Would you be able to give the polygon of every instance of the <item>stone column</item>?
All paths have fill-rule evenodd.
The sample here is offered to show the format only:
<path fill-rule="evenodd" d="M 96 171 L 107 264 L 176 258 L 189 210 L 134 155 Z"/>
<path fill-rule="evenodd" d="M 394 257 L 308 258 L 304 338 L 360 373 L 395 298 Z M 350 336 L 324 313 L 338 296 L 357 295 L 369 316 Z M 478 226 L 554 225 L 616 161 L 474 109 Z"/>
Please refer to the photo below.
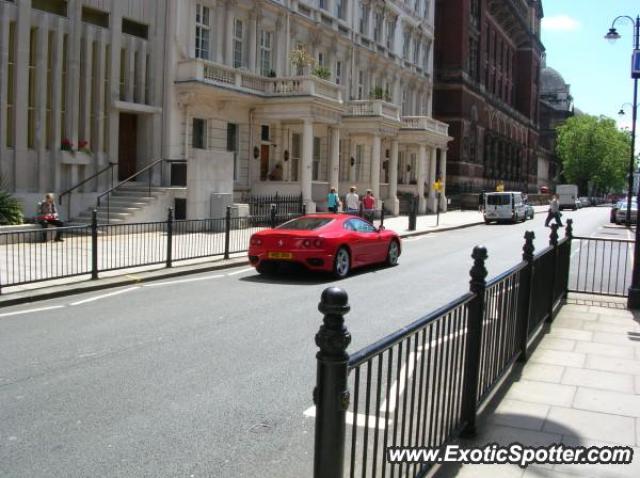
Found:
<path fill-rule="evenodd" d="M 399 200 L 397 197 L 398 173 L 398 140 L 391 140 L 391 147 L 389 165 L 389 196 L 386 201 L 387 209 L 396 217 L 399 213 Z"/>
<path fill-rule="evenodd" d="M 28 119 L 27 115 L 29 75 L 28 67 L 29 63 L 29 50 L 31 26 L 31 1 L 22 0 L 16 3 L 18 8 L 15 29 L 15 53 L 14 80 L 15 84 L 14 109 L 14 138 L 15 192 L 22 192 L 30 190 L 31 174 L 29 168 L 25 166 L 28 153 L 27 148 L 27 137 Z"/>
<path fill-rule="evenodd" d="M 427 205 L 426 200 L 424 195 L 425 191 L 426 172 L 427 164 L 427 150 L 426 145 L 420 143 L 418 150 L 418 158 L 416 168 L 417 189 L 418 201 L 418 210 L 419 214 L 426 214 Z"/>
<path fill-rule="evenodd" d="M 340 149 L 340 129 L 336 126 L 331 129 L 331 150 L 329 170 L 329 187 L 335 187 L 337 192 L 339 185 L 339 171 Z"/>
<path fill-rule="evenodd" d="M 306 204 L 306 212 L 311 213 L 315 212 L 316 206 L 312 198 L 312 174 L 313 140 L 313 123 L 311 118 L 305 118 L 303 124 L 302 151 L 301 186 L 301 189 L 304 203 Z"/>
<path fill-rule="evenodd" d="M 447 148 L 442 148 L 440 156 L 440 166 L 442 187 L 442 191 L 440 201 L 440 210 L 443 212 L 447 212 L 446 182 L 447 183 L 446 169 L 447 167 Z"/>
<path fill-rule="evenodd" d="M 379 200 L 380 192 L 380 170 L 381 148 L 381 138 L 379 134 L 374 134 L 372 141 L 371 164 L 371 186 L 372 192 L 377 201 Z"/>
<path fill-rule="evenodd" d="M 49 41 L 47 25 L 43 17 L 41 18 L 38 25 L 37 51 L 36 68 L 36 101 L 35 105 L 36 109 L 35 122 L 35 149 L 37 150 L 38 164 L 38 181 L 37 186 L 39 191 L 47 191 L 51 169 L 49 166 L 52 163 L 48 153 L 48 140 L 46 127 L 47 85 L 47 70 Z"/>
<path fill-rule="evenodd" d="M 431 148 L 431 152 L 429 160 L 429 175 L 428 179 L 429 193 L 429 210 L 432 212 L 436 212 L 436 203 L 437 197 L 433 185 L 436 179 L 436 170 L 437 152 L 436 148 Z"/>

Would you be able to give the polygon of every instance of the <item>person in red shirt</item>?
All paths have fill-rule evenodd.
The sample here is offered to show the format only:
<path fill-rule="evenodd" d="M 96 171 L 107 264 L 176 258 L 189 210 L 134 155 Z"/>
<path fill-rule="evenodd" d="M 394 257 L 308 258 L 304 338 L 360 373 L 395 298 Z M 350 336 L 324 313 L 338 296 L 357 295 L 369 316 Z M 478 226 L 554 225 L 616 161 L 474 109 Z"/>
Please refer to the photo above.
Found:
<path fill-rule="evenodd" d="M 375 204 L 375 198 L 372 193 L 371 189 L 368 189 L 364 198 L 362 199 L 362 203 L 364 211 L 364 217 L 372 223 L 374 218 Z"/>

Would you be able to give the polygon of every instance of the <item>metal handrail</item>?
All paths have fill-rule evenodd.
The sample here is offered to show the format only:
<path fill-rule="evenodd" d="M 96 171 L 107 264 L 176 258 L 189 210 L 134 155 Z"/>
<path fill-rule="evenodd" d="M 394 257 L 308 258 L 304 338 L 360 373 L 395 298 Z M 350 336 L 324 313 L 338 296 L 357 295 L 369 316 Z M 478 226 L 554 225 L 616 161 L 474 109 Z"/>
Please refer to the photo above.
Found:
<path fill-rule="evenodd" d="M 112 187 L 108 190 L 100 194 L 97 198 L 97 206 L 100 206 L 101 199 L 105 196 L 110 194 L 120 187 L 124 184 L 130 182 L 141 174 L 149 170 L 158 164 L 164 161 L 164 159 L 160 159 L 155 161 L 144 167 L 144 168 L 123 180 L 122 180 L 116 185 Z M 151 186 L 149 180 L 149 194 Z"/>
<path fill-rule="evenodd" d="M 96 178 L 105 172 L 111 170 L 112 173 L 111 178 L 111 185 L 113 188 L 113 169 L 117 163 L 112 163 L 110 162 L 108 166 L 98 171 L 89 177 L 83 180 L 60 194 L 58 195 L 58 201 L 61 206 L 63 197 L 68 195 L 67 214 L 67 219 L 70 219 L 71 193 L 88 182 Z"/>

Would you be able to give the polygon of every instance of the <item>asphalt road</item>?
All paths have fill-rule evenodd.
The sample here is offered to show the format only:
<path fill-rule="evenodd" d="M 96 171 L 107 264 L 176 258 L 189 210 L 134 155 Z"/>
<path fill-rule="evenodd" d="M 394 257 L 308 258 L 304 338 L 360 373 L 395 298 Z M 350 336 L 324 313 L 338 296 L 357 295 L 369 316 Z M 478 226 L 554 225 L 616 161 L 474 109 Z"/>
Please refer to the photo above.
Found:
<path fill-rule="evenodd" d="M 405 240 L 399 267 L 364 270 L 338 283 L 326 277 L 301 274 L 265 279 L 246 267 L 7 308 L 0 310 L 0 477 L 226 477 L 298 478 L 312 476 L 313 420 L 302 415 L 312 403 L 311 395 L 315 380 L 315 336 L 322 319 L 316 307 L 323 288 L 336 284 L 348 291 L 352 308 L 346 320 L 353 337 L 352 352 L 415 320 L 468 290 L 471 247 L 481 243 L 489 249 L 489 277 L 519 262 L 525 230 L 535 230 L 537 249 L 547 245 L 549 230 L 543 227 L 544 214 L 524 224 L 480 226 Z M 608 221 L 609 208 L 589 208 L 563 215 L 575 218 L 575 234 L 590 236 L 605 231 L 600 227 Z M 627 238 L 624 228 L 613 232 Z"/>

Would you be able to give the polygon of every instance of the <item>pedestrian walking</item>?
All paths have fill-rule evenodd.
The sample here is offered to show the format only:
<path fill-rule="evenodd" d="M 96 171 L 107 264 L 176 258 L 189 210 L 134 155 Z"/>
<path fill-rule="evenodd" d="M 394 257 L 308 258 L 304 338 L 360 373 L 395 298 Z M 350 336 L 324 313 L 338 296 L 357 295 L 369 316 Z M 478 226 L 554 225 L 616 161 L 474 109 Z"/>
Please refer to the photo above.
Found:
<path fill-rule="evenodd" d="M 364 212 L 364 216 L 369 222 L 373 222 L 375 210 L 376 199 L 372 193 L 371 189 L 367 189 L 365 197 L 362 200 Z"/>
<path fill-rule="evenodd" d="M 336 188 L 332 187 L 327 197 L 327 206 L 329 211 L 335 213 L 337 213 L 341 204 L 340 203 L 339 197 L 336 191 Z"/>
<path fill-rule="evenodd" d="M 555 219 L 556 224 L 560 227 L 563 227 L 559 205 L 559 196 L 556 194 L 554 194 L 551 199 L 547 217 L 545 221 L 545 227 L 549 227 L 549 224 L 552 219 Z"/>
<path fill-rule="evenodd" d="M 63 227 L 64 223 L 60 219 L 54 199 L 53 194 L 47 193 L 44 200 L 39 204 L 39 215 L 37 218 L 38 223 L 45 229 L 47 228 L 49 224 L 58 227 Z M 62 232 L 58 229 L 56 232 L 55 241 L 59 242 L 63 241 Z M 42 242 L 46 242 L 47 239 L 46 232 L 43 232 L 42 237 Z"/>
<path fill-rule="evenodd" d="M 345 200 L 346 212 L 350 214 L 357 214 L 359 210 L 360 202 L 359 197 L 356 191 L 356 187 L 352 186 L 349 193 L 347 193 Z"/>

